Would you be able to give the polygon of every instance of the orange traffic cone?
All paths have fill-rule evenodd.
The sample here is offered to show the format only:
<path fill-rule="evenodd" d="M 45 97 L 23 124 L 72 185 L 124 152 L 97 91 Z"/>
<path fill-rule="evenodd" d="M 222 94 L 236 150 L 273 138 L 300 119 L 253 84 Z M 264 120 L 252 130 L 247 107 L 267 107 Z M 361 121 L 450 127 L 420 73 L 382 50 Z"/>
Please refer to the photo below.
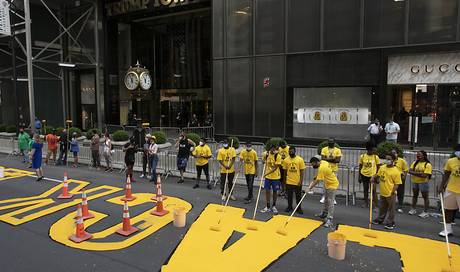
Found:
<path fill-rule="evenodd" d="M 137 197 L 132 195 L 132 190 L 130 178 L 128 175 L 126 183 L 125 196 L 122 198 L 120 199 L 123 201 L 131 201 L 136 199 Z"/>
<path fill-rule="evenodd" d="M 71 194 L 69 194 L 68 190 L 67 173 L 68 172 L 64 172 L 64 179 L 63 183 L 62 192 L 57 198 L 60 199 L 69 199 L 73 197 L 73 195 Z"/>
<path fill-rule="evenodd" d="M 74 241 L 72 242 L 79 243 L 88 240 L 92 238 L 92 235 L 86 232 L 84 226 L 83 219 L 80 215 L 80 217 L 77 218 L 76 233 L 70 236 L 69 235 L 69 240 Z M 81 215 L 82 213 L 81 209 L 82 209 L 80 204 L 79 203 L 77 210 L 77 215 L 79 214 Z"/>
<path fill-rule="evenodd" d="M 116 233 L 117 233 L 124 236 L 128 236 L 138 231 L 139 229 L 131 225 L 130 220 L 129 210 L 127 202 L 125 200 L 124 204 L 123 215 L 123 227 L 117 230 Z"/>
<path fill-rule="evenodd" d="M 152 215 L 163 216 L 169 213 L 169 211 L 164 209 L 163 204 L 163 199 L 161 187 L 161 181 L 159 177 L 157 179 L 157 192 L 156 196 L 154 200 L 156 200 L 156 209 L 151 212 Z"/>
<path fill-rule="evenodd" d="M 160 194 L 162 195 L 162 197 L 163 201 L 167 199 L 167 196 L 163 195 L 162 193 L 161 183 L 161 179 L 160 176 L 157 176 L 157 181 L 156 185 L 157 191 L 157 195 Z M 155 200 L 156 202 L 157 198 L 156 196 L 155 196 L 151 198 L 151 200 Z"/>
<path fill-rule="evenodd" d="M 82 216 L 83 220 L 90 219 L 88 218 L 93 218 L 95 217 L 91 212 L 90 214 L 87 198 L 85 191 L 83 191 L 82 194 L 82 204 L 81 202 L 82 208 Z"/>

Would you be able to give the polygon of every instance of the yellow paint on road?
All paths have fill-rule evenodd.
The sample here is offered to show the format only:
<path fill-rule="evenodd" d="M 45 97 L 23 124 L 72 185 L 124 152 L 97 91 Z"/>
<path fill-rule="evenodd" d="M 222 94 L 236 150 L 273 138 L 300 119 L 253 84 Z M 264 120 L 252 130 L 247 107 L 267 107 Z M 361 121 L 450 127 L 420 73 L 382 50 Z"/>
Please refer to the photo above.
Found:
<path fill-rule="evenodd" d="M 116 230 L 122 227 L 122 208 L 123 203 L 119 201 L 120 196 L 115 197 L 106 201 L 115 204 L 120 205 L 120 212 L 116 215 L 112 215 L 119 219 L 119 223 L 104 230 L 96 233 L 91 233 L 90 227 L 108 216 L 108 215 L 92 210 L 91 212 L 95 215 L 95 218 L 89 219 L 84 221 L 86 231 L 93 235 L 92 239 L 78 244 L 69 240 L 68 237 L 75 232 L 75 219 L 74 221 L 75 212 L 70 213 L 51 226 L 50 231 L 50 237 L 54 240 L 70 247 L 87 250 L 101 251 L 112 250 L 117 250 L 129 247 L 161 229 L 173 221 L 173 216 L 172 207 L 177 206 L 184 206 L 186 213 L 192 208 L 191 204 L 181 199 L 173 197 L 169 197 L 164 202 L 165 209 L 171 211 L 166 215 L 161 217 L 150 214 L 153 208 L 154 201 L 150 199 L 156 195 L 154 194 L 142 193 L 134 194 L 137 198 L 136 200 L 128 203 L 131 208 L 141 204 L 148 203 L 152 203 L 152 208 L 130 219 L 132 225 L 140 228 L 140 230 L 128 237 L 123 237 L 115 233 Z M 109 236 L 115 241 L 106 241 Z"/>
<path fill-rule="evenodd" d="M 31 175 L 35 173 L 32 172 L 23 170 L 12 168 L 4 168 L 4 177 L 2 178 L 0 178 L 0 182 L 3 181 L 9 180 L 14 178 L 18 178 Z"/>

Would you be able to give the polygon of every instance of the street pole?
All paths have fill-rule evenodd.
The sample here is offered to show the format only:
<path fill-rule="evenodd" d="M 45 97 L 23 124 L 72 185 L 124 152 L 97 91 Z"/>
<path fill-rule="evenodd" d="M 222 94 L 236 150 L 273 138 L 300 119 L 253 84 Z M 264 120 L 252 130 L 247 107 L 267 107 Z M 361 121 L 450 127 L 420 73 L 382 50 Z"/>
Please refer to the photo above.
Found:
<path fill-rule="evenodd" d="M 15 120 L 16 126 L 16 133 L 18 133 L 20 124 L 19 121 L 19 109 L 17 93 L 17 84 L 16 63 L 16 56 L 15 45 L 16 47 L 15 40 L 15 34 L 13 29 L 11 41 L 12 59 L 12 69 L 13 67 L 12 74 L 12 85 L 14 94 L 13 94 L 15 110 L 15 116 L 16 122 Z"/>
<path fill-rule="evenodd" d="M 31 29 L 30 9 L 29 0 L 24 0 L 25 25 L 26 35 L 26 44 L 27 66 L 28 88 L 29 101 L 30 123 L 32 133 L 35 133 L 35 128 L 34 124 L 35 116 L 34 91 L 33 80 L 33 75 L 32 52 Z"/>

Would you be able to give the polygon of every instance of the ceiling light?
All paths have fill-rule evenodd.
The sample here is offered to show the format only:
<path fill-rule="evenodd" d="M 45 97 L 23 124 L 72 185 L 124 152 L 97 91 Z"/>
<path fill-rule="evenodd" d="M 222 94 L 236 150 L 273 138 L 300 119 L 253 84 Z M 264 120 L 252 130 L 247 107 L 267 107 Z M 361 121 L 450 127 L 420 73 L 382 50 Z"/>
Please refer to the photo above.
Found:
<path fill-rule="evenodd" d="M 58 63 L 59 66 L 62 67 L 74 68 L 76 65 L 77 64 L 71 63 Z"/>

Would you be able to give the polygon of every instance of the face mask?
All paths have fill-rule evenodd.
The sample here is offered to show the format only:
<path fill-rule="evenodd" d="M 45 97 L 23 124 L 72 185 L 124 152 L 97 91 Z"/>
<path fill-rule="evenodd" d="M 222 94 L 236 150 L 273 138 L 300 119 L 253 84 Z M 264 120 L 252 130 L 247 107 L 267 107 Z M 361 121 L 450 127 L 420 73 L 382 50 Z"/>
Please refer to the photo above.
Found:
<path fill-rule="evenodd" d="M 389 166 L 393 166 L 393 161 L 389 160 L 387 162 L 386 160 L 386 165 Z"/>
<path fill-rule="evenodd" d="M 185 138 L 182 136 L 181 135 L 180 140 L 183 140 Z"/>
<path fill-rule="evenodd" d="M 224 144 L 223 146 L 225 149 L 229 148 L 228 144 Z"/>
<path fill-rule="evenodd" d="M 247 151 L 251 151 L 251 147 L 247 147 L 246 149 Z"/>
<path fill-rule="evenodd" d="M 454 153 L 457 158 L 460 158 L 460 151 L 457 151 Z"/>
<path fill-rule="evenodd" d="M 204 146 L 204 142 L 200 141 L 199 144 L 200 146 Z"/>
<path fill-rule="evenodd" d="M 334 143 L 329 143 L 328 146 L 329 148 L 333 148 L 334 147 Z"/>

